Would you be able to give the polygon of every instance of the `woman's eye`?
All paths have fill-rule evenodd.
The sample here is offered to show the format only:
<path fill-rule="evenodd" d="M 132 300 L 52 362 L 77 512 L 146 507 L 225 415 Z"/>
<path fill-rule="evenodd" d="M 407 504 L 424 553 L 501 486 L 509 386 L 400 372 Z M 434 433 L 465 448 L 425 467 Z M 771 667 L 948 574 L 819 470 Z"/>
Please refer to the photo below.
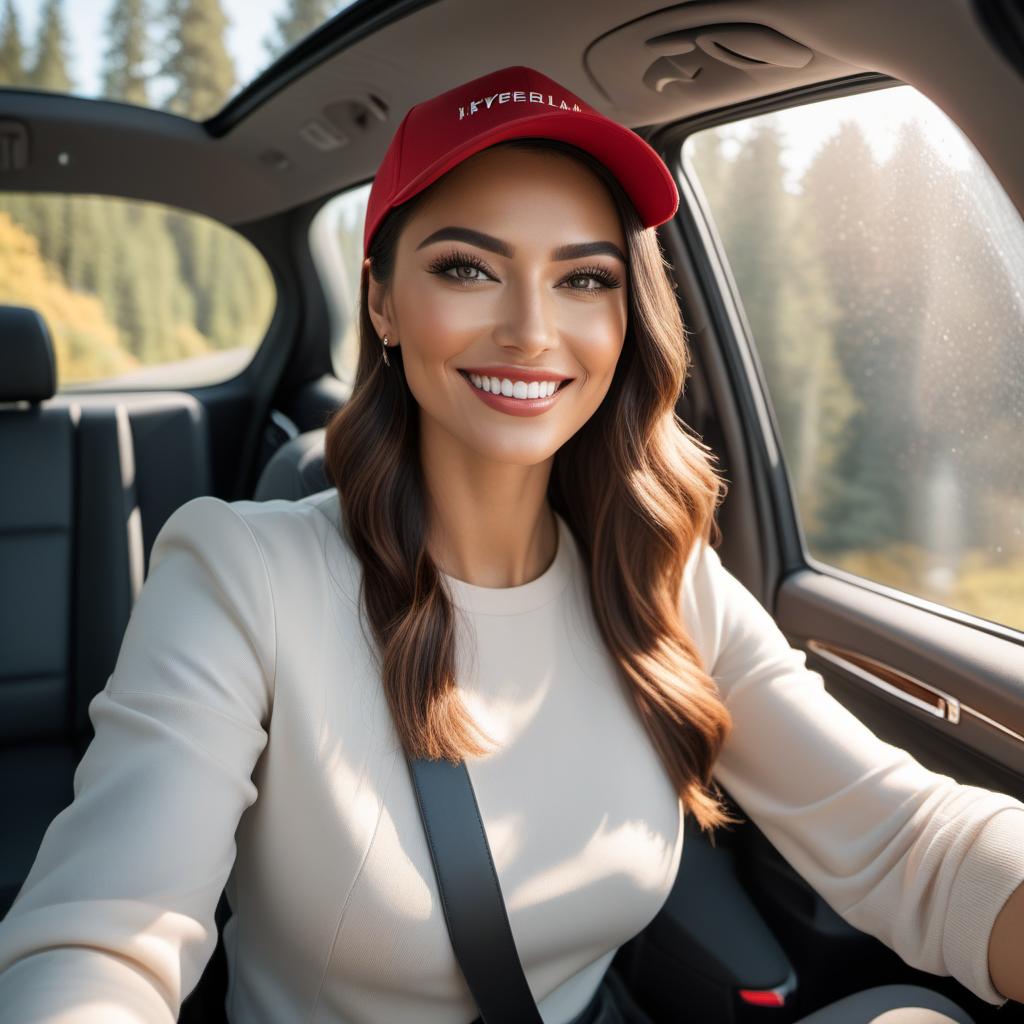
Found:
<path fill-rule="evenodd" d="M 447 269 L 444 273 L 448 276 L 453 276 L 457 279 L 470 281 L 487 279 L 481 268 L 468 264 L 458 264 Z M 450 272 L 455 271 L 454 275 Z"/>
<path fill-rule="evenodd" d="M 582 272 L 574 274 L 565 280 L 570 290 L 574 290 L 586 292 L 596 292 L 618 287 L 618 282 L 613 275 L 600 272 Z"/>
<path fill-rule="evenodd" d="M 495 279 L 483 263 L 475 257 L 456 252 L 452 252 L 443 255 L 434 260 L 428 267 L 429 272 L 443 276 L 462 284 L 471 284 Z"/>

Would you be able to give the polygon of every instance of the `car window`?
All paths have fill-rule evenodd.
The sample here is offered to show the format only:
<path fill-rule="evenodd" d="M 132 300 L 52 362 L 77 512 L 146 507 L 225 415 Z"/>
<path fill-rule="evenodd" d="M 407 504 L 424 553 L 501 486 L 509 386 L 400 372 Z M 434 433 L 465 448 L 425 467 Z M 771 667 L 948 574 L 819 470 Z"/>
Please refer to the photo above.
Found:
<path fill-rule="evenodd" d="M 363 253 L 363 234 L 366 210 L 372 183 L 341 192 L 325 203 L 310 226 L 310 246 L 329 308 L 331 323 L 331 350 L 333 367 L 337 377 L 350 388 L 354 383 L 358 357 L 358 305 Z"/>
<path fill-rule="evenodd" d="M 714 231 L 768 391 L 808 559 L 1002 625 L 1024 628 L 1024 221 L 989 168 L 965 136 L 935 105 L 910 87 L 900 86 L 811 104 L 700 131 L 686 139 L 680 165 Z"/>
<path fill-rule="evenodd" d="M 34 308 L 48 325 L 54 344 L 59 389 L 90 384 L 163 388 L 198 386 L 230 379 L 244 369 L 265 334 L 276 304 L 276 291 L 270 271 L 259 252 L 243 237 L 212 219 L 157 204 L 104 196 L 0 192 L 0 302 Z"/>
<path fill-rule="evenodd" d="M 278 59 L 286 59 L 294 47 L 352 4 L 353 0 L 230 0 L 196 2 L 62 2 L 51 0 L 5 0 L 0 11 L 0 88 L 14 88 L 112 100 L 165 111 L 195 120 L 211 118 Z"/>

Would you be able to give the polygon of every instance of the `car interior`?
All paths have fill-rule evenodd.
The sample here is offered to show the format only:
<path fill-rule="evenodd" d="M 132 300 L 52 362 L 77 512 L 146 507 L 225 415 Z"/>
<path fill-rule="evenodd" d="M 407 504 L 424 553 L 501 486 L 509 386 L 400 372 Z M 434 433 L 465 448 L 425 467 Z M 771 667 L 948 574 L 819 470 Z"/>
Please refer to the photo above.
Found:
<path fill-rule="evenodd" d="M 71 801 L 75 767 L 92 738 L 87 706 L 109 676 L 158 531 L 175 509 L 201 494 L 236 500 L 298 499 L 330 487 L 323 466 L 324 424 L 351 393 L 361 201 L 397 125 L 411 105 L 489 70 L 520 64 L 539 69 L 647 140 L 676 172 L 682 198 L 677 216 L 657 230 L 676 287 L 694 363 L 676 412 L 713 451 L 730 490 L 718 513 L 721 561 L 759 598 L 833 695 L 877 733 L 936 771 L 1024 799 L 1024 618 L 951 601 L 809 549 L 812 532 L 765 353 L 758 350 L 756 296 L 744 298 L 744 272 L 715 221 L 715 174 L 683 156 L 691 139 L 718 133 L 741 151 L 745 136 L 728 134 L 759 117 L 904 89 L 923 96 L 966 137 L 1002 192 L 997 217 L 1007 261 L 1019 271 L 1024 207 L 1024 12 L 1013 0 L 703 0 L 665 5 L 664 0 L 518 0 L 506 4 L 445 0 L 358 0 L 323 20 L 202 118 L 108 98 L 26 87 L 0 87 L 0 814 L 0 916 L 11 907 L 51 820 Z M 997 1013 L 952 978 L 921 972 L 845 921 L 807 885 L 749 820 L 711 841 L 688 823 L 684 857 L 672 894 L 652 924 L 619 950 L 614 962 L 653 1021 L 793 1021 L 858 989 L 901 981 L 947 994 L 983 1024 Z M 19 284 L 3 242 L 5 212 L 18 223 L 16 198 L 73 195 L 157 206 L 199 218 L 258 258 L 271 300 L 245 348 L 168 359 L 144 358 L 76 379 L 63 373 L 78 336 Z M 199 1024 L 224 1020 L 227 963 L 220 944 L 179 1019 Z M 1000 504 L 1007 558 L 1024 556 L 1020 433 L 999 441 L 1016 495 Z M 974 390 L 974 402 L 1024 409 L 1020 361 L 1000 382 L 1002 398 Z M 1022 353 L 1024 316 L 1017 306 L 1004 335 Z M 997 1011 L 1003 1024 L 1024 1020 L 1024 1006 L 1012 1002 Z M 216 914 L 221 928 L 232 912 L 224 896 Z M 1001 302 L 994 290 L 977 295 L 980 304 Z"/>

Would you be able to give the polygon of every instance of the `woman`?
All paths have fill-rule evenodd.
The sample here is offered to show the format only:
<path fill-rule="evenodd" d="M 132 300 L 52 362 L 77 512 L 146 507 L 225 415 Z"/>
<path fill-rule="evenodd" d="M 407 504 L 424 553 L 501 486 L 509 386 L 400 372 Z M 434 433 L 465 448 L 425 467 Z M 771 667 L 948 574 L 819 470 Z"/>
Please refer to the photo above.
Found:
<path fill-rule="evenodd" d="M 162 528 L 111 679 L 89 707 L 96 734 L 76 773 L 74 803 L 54 820 L 0 935 L 0 1020 L 173 1021 L 216 945 L 214 910 L 224 883 L 234 912 L 224 931 L 231 977 L 226 1009 L 232 1022 L 468 1022 L 477 1012 L 449 943 L 405 755 L 466 759 L 521 960 L 545 1022 L 628 1020 L 635 1013 L 602 983 L 614 952 L 657 914 L 681 865 L 684 812 L 708 829 L 730 822 L 711 783 L 713 773 L 790 862 L 846 918 L 925 970 L 954 976 L 988 1003 L 1005 1002 L 988 965 L 1009 963 L 1024 917 L 1024 803 L 932 772 L 874 735 L 830 696 L 758 602 L 724 568 L 709 541 L 722 488 L 707 451 L 673 416 L 689 359 L 677 308 L 652 228 L 672 216 L 678 202 L 672 177 L 650 147 L 538 72 L 513 66 L 414 106 L 393 139 L 373 186 L 366 222 L 360 366 L 353 396 L 329 427 L 326 460 L 334 488 L 298 502 L 189 501 Z M 814 1021 L 867 1022 L 893 1006 L 916 1005 L 900 1021 L 969 1021 L 949 1000 L 919 990 L 894 1003 L 887 987 L 822 1010 Z"/>

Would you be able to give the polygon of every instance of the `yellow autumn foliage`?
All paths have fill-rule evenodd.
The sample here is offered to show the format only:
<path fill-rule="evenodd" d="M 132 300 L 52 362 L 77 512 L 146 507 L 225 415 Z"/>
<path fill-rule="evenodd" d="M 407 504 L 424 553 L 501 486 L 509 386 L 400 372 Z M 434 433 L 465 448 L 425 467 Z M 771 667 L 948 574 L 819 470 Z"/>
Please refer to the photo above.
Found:
<path fill-rule="evenodd" d="M 13 221 L 7 213 L 0 211 L 0 303 L 32 307 L 42 316 L 53 338 L 58 379 L 63 384 L 110 377 L 138 368 L 139 361 L 121 347 L 117 329 L 107 316 L 102 303 L 96 296 L 75 291 L 66 285 L 57 269 L 42 258 L 37 240 Z"/>

